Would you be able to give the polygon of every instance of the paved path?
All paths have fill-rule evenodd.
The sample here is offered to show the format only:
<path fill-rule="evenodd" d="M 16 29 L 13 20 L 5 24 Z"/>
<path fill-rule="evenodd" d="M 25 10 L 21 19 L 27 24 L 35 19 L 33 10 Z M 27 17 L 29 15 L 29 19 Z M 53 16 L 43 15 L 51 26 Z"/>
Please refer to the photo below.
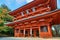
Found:
<path fill-rule="evenodd" d="M 17 37 L 19 38 L 13 37 L 0 37 L 0 40 L 60 40 L 60 38 L 23 38 Z"/>

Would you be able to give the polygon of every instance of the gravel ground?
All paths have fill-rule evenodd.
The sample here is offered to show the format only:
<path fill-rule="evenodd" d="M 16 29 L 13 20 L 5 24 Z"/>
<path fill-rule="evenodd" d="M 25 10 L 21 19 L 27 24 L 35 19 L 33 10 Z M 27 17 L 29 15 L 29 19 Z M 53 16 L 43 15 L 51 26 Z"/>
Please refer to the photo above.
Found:
<path fill-rule="evenodd" d="M 0 37 L 0 40 L 60 40 L 60 38 L 27 38 L 15 37 Z"/>

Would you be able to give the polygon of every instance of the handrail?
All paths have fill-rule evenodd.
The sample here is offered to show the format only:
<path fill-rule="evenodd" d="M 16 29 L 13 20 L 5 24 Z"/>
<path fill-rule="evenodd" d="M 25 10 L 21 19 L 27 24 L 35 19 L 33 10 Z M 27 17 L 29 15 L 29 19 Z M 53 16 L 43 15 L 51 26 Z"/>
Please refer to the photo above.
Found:
<path fill-rule="evenodd" d="M 38 10 L 37 10 L 34 12 L 28 13 L 30 14 L 25 14 L 24 16 L 20 16 L 16 18 L 16 20 L 19 19 L 31 16 L 35 15 L 38 11 L 39 12 L 41 13 L 41 11 L 46 10 L 51 8 L 46 7 L 46 8 Z"/>
<path fill-rule="evenodd" d="M 42 16 L 48 14 L 55 12 L 58 13 L 56 11 L 60 10 L 58 9 L 54 10 L 49 12 L 47 12 L 43 14 L 39 14 L 35 16 L 32 16 L 28 18 L 26 18 L 19 20 L 12 22 L 4 23 L 7 24 L 12 24 L 12 23 L 21 21 L 26 20 L 31 18 L 35 18 L 37 16 Z"/>
<path fill-rule="evenodd" d="M 48 1 L 44 3 L 39 6 L 47 5 L 50 1 L 51 0 L 46 0 Z M 17 10 L 18 9 L 15 10 L 11 12 L 10 13 L 11 16 L 13 12 Z M 14 15 L 14 14 L 13 13 L 13 15 Z"/>
<path fill-rule="evenodd" d="M 45 3 L 41 4 L 41 6 L 46 5 L 51 1 L 49 0 Z"/>

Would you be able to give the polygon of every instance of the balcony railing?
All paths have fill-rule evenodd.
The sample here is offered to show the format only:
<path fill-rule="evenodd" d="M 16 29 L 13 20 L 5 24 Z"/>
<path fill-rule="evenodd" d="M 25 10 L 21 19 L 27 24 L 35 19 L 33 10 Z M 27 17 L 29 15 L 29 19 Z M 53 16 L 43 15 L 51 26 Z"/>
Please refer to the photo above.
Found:
<path fill-rule="evenodd" d="M 26 18 L 30 16 L 33 16 L 37 14 L 42 14 L 42 13 L 50 11 L 50 8 L 47 7 L 47 8 L 40 9 L 35 11 L 36 12 L 32 12 L 28 14 L 26 14 L 23 16 L 19 16 L 14 19 L 14 21 L 17 20 L 24 18 Z"/>

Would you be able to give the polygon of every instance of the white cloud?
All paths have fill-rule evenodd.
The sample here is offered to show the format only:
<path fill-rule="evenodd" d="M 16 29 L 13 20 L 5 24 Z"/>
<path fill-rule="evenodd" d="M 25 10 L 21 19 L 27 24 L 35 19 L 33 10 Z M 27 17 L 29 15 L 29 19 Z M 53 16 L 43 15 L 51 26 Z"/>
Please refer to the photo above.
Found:
<path fill-rule="evenodd" d="M 16 0 L 16 3 L 20 4 L 26 0 Z"/>
<path fill-rule="evenodd" d="M 5 3 L 10 4 L 10 1 L 8 0 L 5 1 L 7 2 Z"/>
<path fill-rule="evenodd" d="M 28 3 L 34 0 L 5 0 L 7 4 L 12 4 L 10 3 L 16 1 L 16 3 L 20 4 L 24 2 L 25 1 Z"/>
<path fill-rule="evenodd" d="M 28 3 L 32 1 L 35 1 L 33 0 L 26 0 L 27 2 Z"/>
<path fill-rule="evenodd" d="M 13 3 L 13 0 L 5 0 L 6 2 L 6 3 L 10 5 L 12 1 Z"/>
<path fill-rule="evenodd" d="M 25 1 L 28 3 L 34 0 L 16 0 L 16 3 L 20 4 L 24 2 Z"/>

